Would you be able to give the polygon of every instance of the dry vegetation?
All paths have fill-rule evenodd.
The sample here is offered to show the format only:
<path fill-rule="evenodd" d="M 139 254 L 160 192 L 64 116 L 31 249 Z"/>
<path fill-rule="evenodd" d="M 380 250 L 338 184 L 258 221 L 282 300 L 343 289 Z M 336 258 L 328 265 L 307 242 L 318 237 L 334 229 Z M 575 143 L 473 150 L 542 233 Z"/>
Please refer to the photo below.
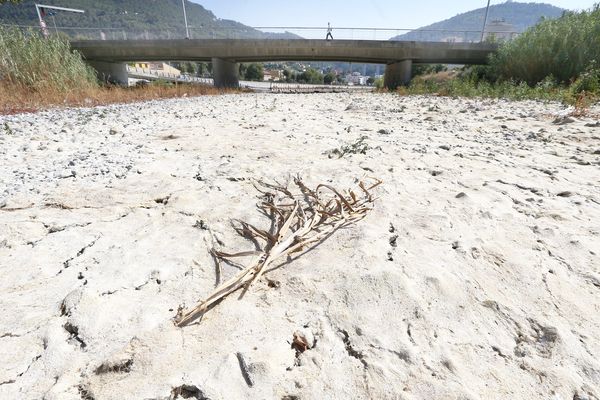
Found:
<path fill-rule="evenodd" d="M 60 35 L 44 38 L 37 32 L 0 27 L 0 114 L 6 114 L 31 111 L 60 106 L 92 106 L 113 103 L 122 103 L 163 98 L 218 94 L 223 92 L 212 87 L 188 84 L 169 84 L 164 82 L 152 83 L 142 87 L 126 88 L 100 85 L 97 81 L 95 73 L 83 60 L 80 54 L 71 51 L 68 39 Z"/>
<path fill-rule="evenodd" d="M 233 253 L 227 253 L 213 249 L 212 253 L 217 263 L 217 276 L 221 276 L 219 259 L 234 264 L 241 269 L 239 273 L 219 286 L 203 301 L 193 308 L 177 318 L 177 326 L 184 326 L 202 316 L 212 306 L 231 293 L 241 288 L 246 291 L 254 281 L 258 280 L 275 261 L 309 249 L 323 241 L 339 228 L 345 227 L 362 219 L 372 208 L 374 201 L 372 190 L 382 183 L 378 179 L 368 186 L 360 180 L 355 191 L 350 190 L 344 194 L 329 185 L 320 184 L 313 190 L 304 185 L 300 178 L 295 178 L 294 183 L 298 193 L 291 192 L 287 186 L 275 185 L 257 181 L 255 187 L 261 194 L 262 200 L 258 205 L 259 211 L 270 219 L 270 226 L 268 230 L 261 229 L 242 221 L 235 221 L 238 234 L 254 243 L 258 250 Z M 245 267 L 236 264 L 230 259 L 253 256 L 252 261 Z"/>
<path fill-rule="evenodd" d="M 89 107 L 99 105 L 118 103 L 125 103 L 165 98 L 170 98 L 205 95 L 216 95 L 234 91 L 218 89 L 208 86 L 187 84 L 169 85 L 151 85 L 127 88 L 115 86 L 99 86 L 82 90 L 58 91 L 49 90 L 41 91 L 35 91 L 15 85 L 0 84 L 0 114 L 10 114 L 22 112 L 31 112 L 46 108 L 67 106 L 74 107 Z"/>

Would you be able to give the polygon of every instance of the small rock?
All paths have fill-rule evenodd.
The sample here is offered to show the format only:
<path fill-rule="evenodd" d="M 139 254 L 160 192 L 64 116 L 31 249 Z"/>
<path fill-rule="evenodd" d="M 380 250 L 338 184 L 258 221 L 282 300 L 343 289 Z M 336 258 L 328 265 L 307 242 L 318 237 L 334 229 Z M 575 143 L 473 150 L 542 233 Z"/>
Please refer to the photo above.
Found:
<path fill-rule="evenodd" d="M 430 173 L 432 176 L 438 176 L 442 174 L 443 172 L 439 170 L 431 170 Z"/>
<path fill-rule="evenodd" d="M 292 346 L 297 352 L 301 353 L 314 347 L 315 339 L 313 333 L 308 329 L 302 329 L 293 333 L 293 337 Z"/>
<path fill-rule="evenodd" d="M 575 122 L 576 120 L 570 117 L 566 116 L 562 117 L 557 117 L 553 122 L 554 124 L 559 125 L 564 125 L 566 124 Z"/>
<path fill-rule="evenodd" d="M 468 195 L 464 192 L 462 192 L 458 193 L 455 197 L 456 198 L 462 198 L 467 196 Z"/>
<path fill-rule="evenodd" d="M 569 197 L 573 195 L 573 193 L 569 191 L 562 191 L 557 194 L 557 196 L 562 197 Z"/>
<path fill-rule="evenodd" d="M 583 393 L 577 393 L 573 396 L 573 400 L 590 400 L 590 398 L 587 394 Z"/>
<path fill-rule="evenodd" d="M 0 198 L 0 208 L 4 208 L 6 206 L 7 202 L 8 201 L 4 198 Z"/>
<path fill-rule="evenodd" d="M 450 150 L 450 146 L 446 145 L 440 145 L 439 148 L 445 150 L 449 151 Z"/>
<path fill-rule="evenodd" d="M 600 149 L 596 150 L 591 154 L 596 155 L 600 155 Z"/>
<path fill-rule="evenodd" d="M 456 250 L 457 249 L 460 247 L 460 243 L 458 241 L 454 241 L 452 244 L 452 249 Z"/>
<path fill-rule="evenodd" d="M 382 129 L 378 130 L 378 132 L 379 134 L 388 135 L 390 134 L 390 131 L 386 129 Z"/>
<path fill-rule="evenodd" d="M 207 230 L 208 228 L 204 220 L 197 220 L 193 226 L 195 228 L 203 230 Z"/>
<path fill-rule="evenodd" d="M 596 128 L 600 127 L 600 121 L 598 121 L 594 123 L 586 123 L 585 126 L 588 127 L 596 127 Z"/>
<path fill-rule="evenodd" d="M 75 175 L 74 171 L 69 170 L 65 170 L 59 173 L 58 173 L 57 177 L 61 179 L 65 179 L 70 178 L 75 176 Z"/>
<path fill-rule="evenodd" d="M 110 127 L 109 134 L 111 135 L 115 135 L 120 132 L 114 127 L 112 127 L 111 129 Z"/>

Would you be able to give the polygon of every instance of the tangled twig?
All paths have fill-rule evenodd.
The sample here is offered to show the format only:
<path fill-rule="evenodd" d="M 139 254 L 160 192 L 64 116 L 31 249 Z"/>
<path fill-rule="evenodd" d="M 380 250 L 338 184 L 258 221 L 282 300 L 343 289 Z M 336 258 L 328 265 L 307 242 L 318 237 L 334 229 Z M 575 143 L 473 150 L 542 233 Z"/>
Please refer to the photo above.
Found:
<path fill-rule="evenodd" d="M 299 192 L 296 196 L 286 187 L 259 181 L 254 184 L 263 197 L 257 208 L 272 221 L 269 230 L 260 229 L 246 222 L 237 221 L 236 232 L 255 243 L 263 244 L 260 250 L 234 253 L 227 253 L 213 249 L 211 253 L 217 259 L 227 260 L 240 257 L 254 256 L 254 260 L 233 277 L 220 285 L 204 300 L 178 318 L 176 322 L 177 326 L 185 326 L 202 315 L 213 305 L 231 293 L 241 288 L 248 289 L 252 283 L 260 278 L 270 264 L 279 259 L 315 246 L 339 228 L 345 227 L 362 219 L 372 207 L 374 200 L 371 191 L 383 182 L 376 179 L 370 186 L 361 181 L 358 183 L 359 193 L 351 190 L 344 194 L 328 184 L 320 184 L 313 190 L 308 188 L 298 177 L 293 181 Z"/>

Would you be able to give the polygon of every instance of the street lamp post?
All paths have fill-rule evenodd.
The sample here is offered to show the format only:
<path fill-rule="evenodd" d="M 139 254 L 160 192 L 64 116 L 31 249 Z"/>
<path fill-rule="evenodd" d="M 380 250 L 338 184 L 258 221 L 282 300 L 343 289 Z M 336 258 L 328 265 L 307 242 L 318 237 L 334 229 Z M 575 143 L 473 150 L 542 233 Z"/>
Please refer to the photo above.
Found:
<path fill-rule="evenodd" d="M 488 0 L 487 3 L 487 5 L 485 15 L 482 29 L 480 42 L 483 42 L 484 38 L 485 31 L 485 27 L 487 23 L 488 16 L 490 3 L 490 0 Z"/>
<path fill-rule="evenodd" d="M 186 9 L 185 4 L 185 0 L 182 0 L 182 4 L 184 19 L 185 26 L 186 32 L 186 39 L 190 39 L 189 30 L 187 19 Z"/>
<path fill-rule="evenodd" d="M 49 35 L 46 24 L 43 18 L 46 16 L 46 10 L 54 10 L 70 12 L 79 13 L 84 13 L 84 10 L 61 7 L 38 4 L 36 2 L 35 6 L 38 17 L 41 30 L 43 35 L 46 37 Z M 54 18 L 54 13 L 49 14 L 53 19 L 56 32 L 57 30 L 56 24 Z"/>

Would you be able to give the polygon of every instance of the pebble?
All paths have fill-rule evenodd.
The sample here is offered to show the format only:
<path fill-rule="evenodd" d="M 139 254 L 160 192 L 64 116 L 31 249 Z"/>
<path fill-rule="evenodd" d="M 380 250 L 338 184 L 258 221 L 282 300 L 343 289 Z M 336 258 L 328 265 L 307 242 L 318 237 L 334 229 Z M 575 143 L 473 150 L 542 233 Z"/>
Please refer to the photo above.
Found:
<path fill-rule="evenodd" d="M 553 123 L 557 125 L 562 125 L 575 122 L 575 119 L 574 119 L 570 117 L 567 116 L 563 117 L 559 117 L 554 120 Z"/>
<path fill-rule="evenodd" d="M 570 197 L 574 194 L 572 192 L 568 191 L 562 191 L 557 194 L 557 196 L 562 197 Z"/>

